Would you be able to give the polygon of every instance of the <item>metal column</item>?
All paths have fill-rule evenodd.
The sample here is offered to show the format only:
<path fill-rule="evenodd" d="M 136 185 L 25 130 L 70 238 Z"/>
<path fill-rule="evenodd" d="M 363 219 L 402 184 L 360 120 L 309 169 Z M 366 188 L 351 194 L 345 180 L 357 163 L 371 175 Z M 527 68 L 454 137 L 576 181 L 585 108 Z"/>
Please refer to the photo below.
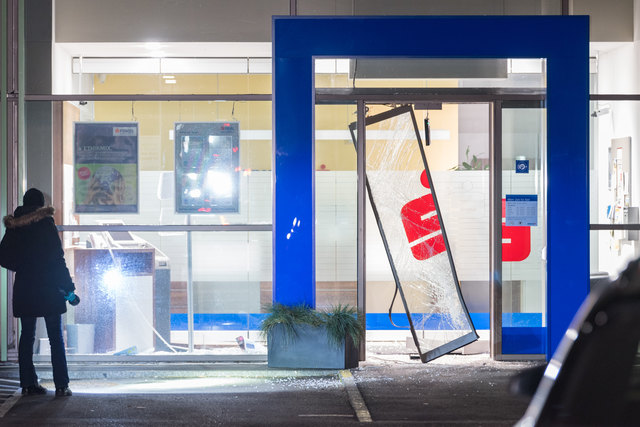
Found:
<path fill-rule="evenodd" d="M 489 280 L 490 286 L 490 355 L 492 359 L 500 359 L 502 352 L 502 101 L 495 101 L 491 110 L 490 126 L 491 130 L 490 149 L 490 246 L 490 276 Z"/>
<path fill-rule="evenodd" d="M 5 171 L 0 191 L 2 199 L 2 214 L 12 213 L 17 204 L 19 133 L 19 115 L 21 99 L 19 74 L 20 70 L 19 62 L 20 58 L 19 54 L 20 38 L 19 26 L 20 18 L 20 2 L 16 0 L 8 0 L 2 4 L 6 7 L 5 23 L 6 35 L 6 138 L 6 147 L 2 147 L 2 164 Z M 18 325 L 13 316 L 11 304 L 7 302 L 5 314 L 7 328 L 1 332 L 7 337 L 2 349 L 2 360 L 17 358 L 17 343 Z M 12 301 L 12 284 L 13 273 L 7 272 L 3 280 L 6 279 L 6 301 Z M 6 347 L 7 353 L 3 353 Z"/>
<path fill-rule="evenodd" d="M 357 143 L 356 147 L 357 155 L 357 304 L 362 323 L 366 325 L 366 260 L 365 256 L 366 240 L 366 148 L 365 107 L 365 102 L 360 99 L 357 103 Z M 359 348 L 359 360 L 364 361 L 366 358 L 366 326 L 364 332 Z"/>

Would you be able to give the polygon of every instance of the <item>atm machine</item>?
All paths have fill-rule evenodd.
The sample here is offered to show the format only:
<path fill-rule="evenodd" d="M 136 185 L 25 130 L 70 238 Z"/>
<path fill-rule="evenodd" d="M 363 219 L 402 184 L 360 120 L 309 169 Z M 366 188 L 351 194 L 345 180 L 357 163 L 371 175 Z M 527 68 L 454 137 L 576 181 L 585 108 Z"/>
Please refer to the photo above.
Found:
<path fill-rule="evenodd" d="M 137 352 L 158 351 L 170 351 L 167 345 L 170 341 L 170 265 L 168 257 L 155 247 L 139 237 L 127 231 L 108 231 L 90 234 L 85 248 L 77 248 L 74 252 L 74 271 L 79 294 L 86 297 L 76 309 L 75 319 L 77 323 L 95 324 L 94 349 L 95 353 L 108 353 L 126 350 L 135 347 Z M 123 221 L 100 221 L 100 225 L 124 225 Z"/>

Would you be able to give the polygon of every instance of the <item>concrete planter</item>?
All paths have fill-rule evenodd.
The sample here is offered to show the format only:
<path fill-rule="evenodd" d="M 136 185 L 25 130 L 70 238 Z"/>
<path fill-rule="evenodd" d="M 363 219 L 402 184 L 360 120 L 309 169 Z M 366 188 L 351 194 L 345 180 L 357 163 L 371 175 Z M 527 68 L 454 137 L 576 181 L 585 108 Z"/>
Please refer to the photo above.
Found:
<path fill-rule="evenodd" d="M 289 339 L 285 336 L 282 325 L 278 325 L 270 331 L 267 338 L 268 352 L 268 366 L 274 368 L 332 369 L 345 369 L 358 367 L 358 350 L 349 337 L 339 346 L 331 342 L 324 327 L 315 327 L 304 324 L 296 326 L 297 336 Z"/>

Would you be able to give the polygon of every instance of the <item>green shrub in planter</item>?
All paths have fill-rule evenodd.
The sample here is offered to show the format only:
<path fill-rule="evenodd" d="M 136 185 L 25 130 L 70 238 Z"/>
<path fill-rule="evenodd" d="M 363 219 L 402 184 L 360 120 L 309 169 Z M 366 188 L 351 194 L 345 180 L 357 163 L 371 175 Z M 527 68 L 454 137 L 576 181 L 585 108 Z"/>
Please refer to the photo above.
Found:
<path fill-rule="evenodd" d="M 364 333 L 364 327 L 355 308 L 347 305 L 340 305 L 333 307 L 328 311 L 318 312 L 305 305 L 293 306 L 286 306 L 279 304 L 275 304 L 267 309 L 268 315 L 261 325 L 262 331 L 267 338 L 268 348 L 268 363 L 270 367 L 291 368 L 316 368 L 339 369 L 355 367 L 358 365 L 358 352 L 357 347 Z"/>
<path fill-rule="evenodd" d="M 340 345 L 346 338 L 350 338 L 357 348 L 364 333 L 365 328 L 355 307 L 340 304 L 333 307 L 329 310 L 321 313 L 330 340 L 336 345 Z"/>

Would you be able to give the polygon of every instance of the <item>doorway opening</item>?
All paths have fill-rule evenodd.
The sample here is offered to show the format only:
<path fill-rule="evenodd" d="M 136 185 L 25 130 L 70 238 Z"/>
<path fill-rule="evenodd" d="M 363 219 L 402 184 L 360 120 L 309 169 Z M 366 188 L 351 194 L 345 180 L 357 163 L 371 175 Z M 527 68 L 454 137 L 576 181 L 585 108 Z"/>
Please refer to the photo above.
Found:
<path fill-rule="evenodd" d="M 357 214 L 357 202 L 352 202 L 349 209 L 335 209 L 337 222 L 344 231 L 346 219 L 365 225 L 352 227 L 360 249 L 354 262 L 358 265 L 358 281 L 351 281 L 352 297 L 366 317 L 366 348 L 361 348 L 361 360 L 368 354 L 404 354 L 427 361 L 453 350 L 467 354 L 488 352 L 496 359 L 543 357 L 546 292 L 544 261 L 544 164 L 545 125 L 544 92 L 530 93 L 527 100 L 511 101 L 492 90 L 471 94 L 463 90 L 415 91 L 413 100 L 404 92 L 406 101 L 383 100 L 379 90 L 372 101 L 372 91 L 350 90 L 356 101 L 348 106 L 364 124 L 364 131 L 358 134 L 358 120 L 352 120 L 352 140 L 364 139 L 364 147 L 355 146 L 353 163 L 364 162 L 365 166 L 352 173 L 350 178 L 332 180 L 333 194 L 356 196 L 360 169 L 370 181 L 374 175 L 383 176 L 373 198 L 367 186 L 364 215 Z M 506 195 L 537 195 L 535 226 L 507 225 L 505 221 Z M 317 301 L 320 306 L 329 302 L 326 286 L 323 282 L 322 245 L 332 237 L 317 228 Z M 316 213 L 320 227 L 326 206 L 326 184 L 329 168 L 316 165 Z M 336 108 L 336 95 L 327 90 L 317 90 L 316 119 L 323 108 Z M 402 208 L 406 205 L 417 207 L 413 224 L 403 215 Z M 336 258 L 342 261 L 354 259 L 343 256 L 339 242 L 334 241 Z M 444 275 L 450 278 L 449 292 L 437 283 Z M 388 210 L 388 220 L 380 220 L 377 204 Z M 529 163 L 528 173 L 517 172 L 516 164 Z M 433 191 L 438 201 L 432 205 L 424 199 Z M 430 177 L 425 184 L 424 163 L 428 163 Z M 403 144 L 411 145 L 415 150 L 406 150 Z M 508 96 L 517 98 L 515 91 Z M 439 225 L 441 230 L 430 229 Z"/>

